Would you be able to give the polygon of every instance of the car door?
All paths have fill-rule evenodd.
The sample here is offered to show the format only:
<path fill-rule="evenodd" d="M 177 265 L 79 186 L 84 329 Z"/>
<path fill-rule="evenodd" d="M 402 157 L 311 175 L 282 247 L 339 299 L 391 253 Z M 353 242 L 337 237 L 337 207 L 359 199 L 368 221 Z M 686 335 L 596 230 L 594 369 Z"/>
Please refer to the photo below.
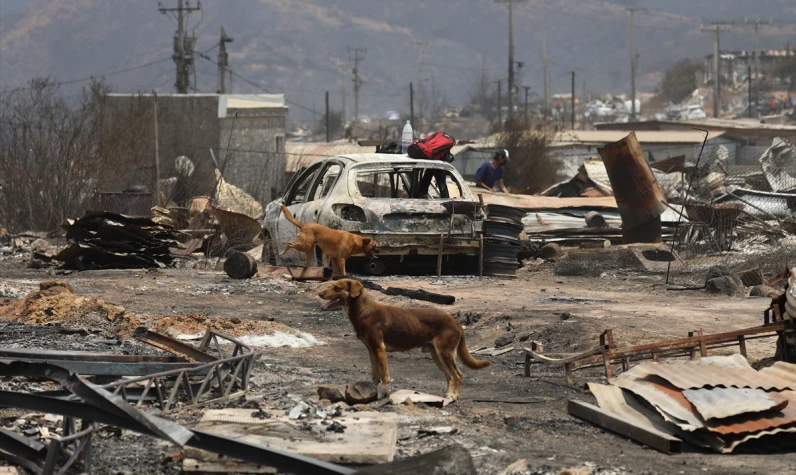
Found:
<path fill-rule="evenodd" d="M 323 161 L 311 166 L 301 173 L 288 189 L 284 198 L 284 203 L 296 219 L 303 223 L 313 223 L 312 215 L 307 213 L 307 202 L 312 187 L 318 174 L 325 162 Z M 274 248 L 276 263 L 280 265 L 305 265 L 305 255 L 291 248 L 285 255 L 279 255 L 288 242 L 295 242 L 299 231 L 297 227 L 288 221 L 283 213 L 279 212 L 275 223 Z"/>
<path fill-rule="evenodd" d="M 307 222 L 317 223 L 335 228 L 335 226 L 330 226 L 330 217 L 331 209 L 328 205 L 329 199 L 336 184 L 341 181 L 344 165 L 340 160 L 334 159 L 328 159 L 324 163 L 317 175 L 310 189 L 308 201 L 305 204 L 303 210 L 306 216 Z"/>

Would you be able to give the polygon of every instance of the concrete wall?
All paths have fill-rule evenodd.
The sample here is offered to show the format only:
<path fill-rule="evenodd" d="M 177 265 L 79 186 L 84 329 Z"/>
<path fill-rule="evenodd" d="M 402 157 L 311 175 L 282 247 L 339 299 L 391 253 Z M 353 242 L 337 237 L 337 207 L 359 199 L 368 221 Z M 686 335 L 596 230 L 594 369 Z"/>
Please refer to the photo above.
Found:
<path fill-rule="evenodd" d="M 220 135 L 221 153 L 216 154 L 224 170 L 225 179 L 230 183 L 241 188 L 263 204 L 275 199 L 286 183 L 285 168 L 284 140 L 287 108 L 259 108 L 257 109 L 228 109 L 227 117 L 220 119 Z M 277 149 L 278 144 L 282 149 Z"/>

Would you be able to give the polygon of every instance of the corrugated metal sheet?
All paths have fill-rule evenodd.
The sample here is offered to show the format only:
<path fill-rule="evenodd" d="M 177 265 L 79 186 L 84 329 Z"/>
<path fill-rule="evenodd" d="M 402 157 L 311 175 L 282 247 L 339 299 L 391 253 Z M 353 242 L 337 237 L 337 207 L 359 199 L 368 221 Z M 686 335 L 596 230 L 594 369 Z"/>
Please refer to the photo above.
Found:
<path fill-rule="evenodd" d="M 681 391 L 662 379 L 654 376 L 643 378 L 639 378 L 625 373 L 609 381 L 618 387 L 626 389 L 644 399 L 659 411 L 666 420 L 673 423 L 683 430 L 692 431 L 705 427 L 704 421 L 697 413 L 695 408 L 683 395 Z"/>
<path fill-rule="evenodd" d="M 639 130 L 635 132 L 639 143 L 644 144 L 674 143 L 681 144 L 701 144 L 704 139 L 704 133 L 697 131 L 674 131 L 670 130 L 664 131 L 653 131 Z M 618 141 L 623 139 L 632 132 L 629 130 L 590 130 L 586 131 L 571 131 L 563 132 L 555 141 L 598 144 L 604 144 Z M 724 131 L 711 131 L 708 139 L 716 138 L 723 135 Z"/>
<path fill-rule="evenodd" d="M 781 393 L 770 393 L 772 397 L 778 405 L 784 405 L 783 409 L 768 411 L 761 413 L 750 413 L 723 420 L 711 420 L 706 423 L 706 428 L 711 431 L 722 435 L 739 434 L 752 434 L 796 423 L 796 392 L 790 391 L 785 391 Z"/>
<path fill-rule="evenodd" d="M 778 361 L 771 366 L 760 370 L 759 373 L 778 378 L 789 383 L 792 386 L 796 386 L 796 364 Z M 796 400 L 794 400 L 794 405 L 796 405 Z"/>
<path fill-rule="evenodd" d="M 792 381 L 786 381 L 772 375 L 758 372 L 752 369 L 741 355 L 737 354 L 729 356 L 705 358 L 693 361 L 644 362 L 634 367 L 626 373 L 641 379 L 650 375 L 656 375 L 665 379 L 680 389 L 696 389 L 706 387 L 721 387 L 756 388 L 769 390 L 773 389 L 777 390 L 796 389 L 796 384 Z"/>
<path fill-rule="evenodd" d="M 645 407 L 631 394 L 624 391 L 619 387 L 594 383 L 588 383 L 589 389 L 597 400 L 598 406 L 605 410 L 619 415 L 643 427 L 660 431 L 670 435 L 677 436 L 677 431 L 664 421 L 655 413 Z"/>
<path fill-rule="evenodd" d="M 607 411 L 614 413 L 632 421 L 644 428 L 657 430 L 666 434 L 678 437 L 686 436 L 690 442 L 698 446 L 711 448 L 717 451 L 721 450 L 724 445 L 723 441 L 714 435 L 699 432 L 685 433 L 679 431 L 677 427 L 664 421 L 660 416 L 642 404 L 629 392 L 617 387 L 593 383 L 588 383 L 588 387 L 597 400 L 599 407 Z"/>
<path fill-rule="evenodd" d="M 569 208 L 585 208 L 600 209 L 604 208 L 613 209 L 617 208 L 616 200 L 612 197 L 584 198 L 586 197 L 565 198 L 531 195 L 512 194 L 496 193 L 480 188 L 471 187 L 474 193 L 482 194 L 484 199 L 484 204 L 495 204 L 509 206 L 527 210 L 545 210 Z"/>
<path fill-rule="evenodd" d="M 682 394 L 693 405 L 701 416 L 706 420 L 715 419 L 721 419 L 748 413 L 756 413 L 774 409 L 782 405 L 787 405 L 787 401 L 776 401 L 770 394 L 763 390 L 747 388 L 712 388 L 710 389 L 694 389 L 684 390 Z"/>

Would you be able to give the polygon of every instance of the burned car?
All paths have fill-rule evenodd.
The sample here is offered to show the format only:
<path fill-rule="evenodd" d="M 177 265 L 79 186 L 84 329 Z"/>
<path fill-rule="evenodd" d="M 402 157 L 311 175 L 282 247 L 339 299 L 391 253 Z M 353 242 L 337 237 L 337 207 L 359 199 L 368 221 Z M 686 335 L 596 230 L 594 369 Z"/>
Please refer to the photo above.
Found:
<path fill-rule="evenodd" d="M 281 255 L 286 243 L 294 241 L 299 230 L 283 216 L 280 205 L 284 203 L 298 220 L 305 223 L 315 223 L 369 237 L 377 243 L 378 259 L 366 259 L 364 269 L 369 273 L 380 274 L 389 266 L 402 262 L 406 257 L 447 255 L 477 256 L 479 247 L 477 233 L 481 230 L 483 219 L 477 199 L 452 164 L 439 161 L 410 159 L 406 155 L 370 154 L 344 155 L 323 159 L 301 169 L 289 183 L 283 197 L 267 204 L 263 226 L 265 240 L 262 259 L 264 263 L 283 265 L 305 265 L 305 256 L 293 250 Z M 316 249 L 317 264 L 322 265 L 320 251 Z"/>

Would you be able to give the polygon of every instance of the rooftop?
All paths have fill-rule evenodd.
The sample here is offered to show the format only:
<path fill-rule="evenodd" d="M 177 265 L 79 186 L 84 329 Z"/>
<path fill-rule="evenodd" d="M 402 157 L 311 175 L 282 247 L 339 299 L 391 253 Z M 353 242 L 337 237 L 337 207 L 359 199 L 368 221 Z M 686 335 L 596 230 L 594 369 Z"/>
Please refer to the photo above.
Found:
<path fill-rule="evenodd" d="M 587 131 L 565 131 L 557 138 L 556 142 L 573 143 L 584 143 L 599 144 L 616 142 L 628 136 L 632 132 L 629 130 L 589 130 Z M 640 144 L 665 143 L 672 143 L 695 144 L 701 143 L 705 138 L 705 133 L 698 131 L 636 131 L 635 134 Z M 710 131 L 708 138 L 711 139 L 723 136 L 724 131 Z"/>

